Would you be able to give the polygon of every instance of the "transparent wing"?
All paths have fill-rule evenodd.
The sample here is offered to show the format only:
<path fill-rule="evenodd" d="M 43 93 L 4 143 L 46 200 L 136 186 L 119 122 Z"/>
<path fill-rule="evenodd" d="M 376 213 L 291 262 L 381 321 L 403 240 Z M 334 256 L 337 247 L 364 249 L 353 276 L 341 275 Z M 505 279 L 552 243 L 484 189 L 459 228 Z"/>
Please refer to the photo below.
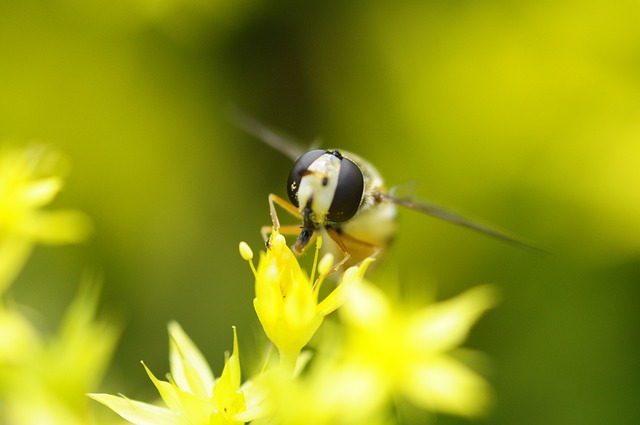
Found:
<path fill-rule="evenodd" d="M 401 206 L 450 222 L 454 224 L 474 230 L 503 241 L 540 253 L 545 253 L 545 251 L 496 229 L 465 218 L 456 213 L 434 204 L 422 201 L 416 201 L 410 198 L 402 198 L 379 192 L 375 195 L 385 201 L 394 203 Z"/>
<path fill-rule="evenodd" d="M 237 127 L 252 135 L 274 149 L 295 161 L 310 149 L 302 146 L 297 142 L 291 138 L 282 135 L 277 133 L 254 118 L 237 108 L 231 108 L 229 113 L 230 119 Z"/>

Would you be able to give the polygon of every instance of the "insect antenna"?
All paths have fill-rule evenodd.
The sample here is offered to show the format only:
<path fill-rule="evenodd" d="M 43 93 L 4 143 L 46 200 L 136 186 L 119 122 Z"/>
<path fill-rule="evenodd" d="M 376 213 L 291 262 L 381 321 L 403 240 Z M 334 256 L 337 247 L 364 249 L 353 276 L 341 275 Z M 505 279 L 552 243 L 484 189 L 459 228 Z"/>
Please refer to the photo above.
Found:
<path fill-rule="evenodd" d="M 293 161 L 295 161 L 310 149 L 302 146 L 292 138 L 280 134 L 263 124 L 255 118 L 236 107 L 231 107 L 228 114 L 230 121 L 240 129 L 262 141 L 267 145 L 281 153 L 289 158 Z"/>

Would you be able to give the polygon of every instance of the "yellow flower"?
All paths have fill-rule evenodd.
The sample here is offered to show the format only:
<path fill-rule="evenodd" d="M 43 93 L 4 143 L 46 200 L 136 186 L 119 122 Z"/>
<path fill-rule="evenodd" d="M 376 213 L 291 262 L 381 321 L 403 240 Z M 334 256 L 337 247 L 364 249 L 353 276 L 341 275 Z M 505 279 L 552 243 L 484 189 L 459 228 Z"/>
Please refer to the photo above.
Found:
<path fill-rule="evenodd" d="M 74 425 L 85 425 L 91 423 L 91 414 L 85 394 L 94 388 L 106 368 L 115 344 L 118 332 L 112 325 L 94 318 L 99 293 L 94 286 L 85 286 L 68 309 L 57 336 L 50 341 L 45 340 L 19 313 L 10 307 L 0 306 L 0 406 L 0 423 L 17 424 L 35 424 L 40 423 Z"/>
<path fill-rule="evenodd" d="M 349 268 L 341 277 L 339 285 L 326 297 L 318 303 L 319 290 L 324 279 L 331 269 L 333 260 L 330 255 L 325 256 L 318 265 L 319 278 L 314 283 L 314 277 L 319 250 L 321 246 L 321 238 L 318 238 L 314 264 L 311 276 L 307 275 L 301 268 L 296 257 L 287 245 L 284 237 L 274 230 L 266 253 L 262 252 L 257 270 L 251 261 L 253 254 L 246 243 L 240 243 L 241 256 L 250 263 L 255 276 L 255 291 L 254 308 L 266 334 L 279 351 L 281 364 L 292 371 L 301 350 L 308 342 L 320 326 L 325 316 L 339 308 L 345 302 L 345 293 L 348 288 L 359 283 L 362 279 L 370 259 L 364 261 L 362 265 Z"/>
<path fill-rule="evenodd" d="M 394 306 L 380 289 L 369 284 L 364 283 L 350 289 L 349 301 L 341 311 L 341 316 L 346 324 L 348 337 L 347 362 L 362 367 L 369 367 L 378 377 L 377 384 L 388 390 L 390 394 L 400 393 L 415 404 L 426 409 L 464 416 L 476 416 L 485 413 L 492 401 L 492 391 L 487 382 L 454 356 L 456 350 L 464 341 L 470 329 L 483 313 L 496 304 L 497 296 L 495 288 L 488 285 L 474 288 L 450 300 L 433 304 L 412 313 L 406 311 L 406 306 Z"/>
<path fill-rule="evenodd" d="M 41 145 L 33 145 L 23 149 L 0 148 L 0 295 L 19 271 L 28 257 L 34 243 L 48 243 L 53 244 L 77 242 L 85 238 L 92 228 L 88 218 L 80 212 L 69 210 L 46 211 L 41 209 L 53 200 L 62 187 L 63 183 L 64 160 L 60 154 Z"/>
<path fill-rule="evenodd" d="M 49 424 L 84 425 L 93 422 L 85 394 L 95 386 L 105 370 L 116 342 L 118 332 L 112 325 L 95 319 L 98 292 L 96 284 L 87 283 L 69 308 L 56 338 L 43 338 L 40 333 L 23 315 L 21 309 L 4 300 L 0 300 L 0 407 L 0 423 L 21 424 L 45 423 Z M 0 146 L 0 297 L 14 279 L 28 258 L 34 243 L 66 243 L 79 241 L 86 237 L 91 228 L 88 218 L 80 212 L 68 210 L 48 211 L 41 209 L 53 200 L 62 187 L 66 163 L 60 154 L 42 145 L 32 145 L 22 149 Z"/>
<path fill-rule="evenodd" d="M 168 382 L 157 379 L 146 366 L 144 366 L 150 378 L 156 387 L 166 407 L 161 407 L 129 399 L 123 396 L 116 396 L 105 394 L 90 394 L 90 396 L 113 410 L 129 422 L 139 425 L 167 425 L 171 424 L 202 425 L 243 424 L 243 420 L 238 420 L 235 416 L 245 411 L 245 398 L 240 386 L 241 376 L 236 332 L 234 327 L 234 349 L 232 354 L 227 360 L 220 378 L 216 382 L 208 364 L 201 353 L 177 323 L 171 323 L 169 327 L 170 341 L 170 362 L 171 372 Z"/>

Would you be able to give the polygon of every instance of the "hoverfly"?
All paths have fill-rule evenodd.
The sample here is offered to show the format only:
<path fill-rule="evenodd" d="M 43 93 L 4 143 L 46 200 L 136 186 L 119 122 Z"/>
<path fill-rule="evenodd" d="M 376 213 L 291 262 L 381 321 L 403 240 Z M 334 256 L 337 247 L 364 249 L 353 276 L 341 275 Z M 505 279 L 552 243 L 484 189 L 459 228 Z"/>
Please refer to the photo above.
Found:
<path fill-rule="evenodd" d="M 232 119 L 242 129 L 295 161 L 287 182 L 288 201 L 272 193 L 268 197 L 273 228 L 283 233 L 297 235 L 297 240 L 291 248 L 296 255 L 302 254 L 312 238 L 319 232 L 327 235 L 336 245 L 329 250 L 336 252 L 336 248 L 343 254 L 342 260 L 334 267 L 334 271 L 345 265 L 357 263 L 367 257 L 378 254 L 388 246 L 396 232 L 397 205 L 418 211 L 485 234 L 498 239 L 536 251 L 540 250 L 493 228 L 472 221 L 437 205 L 392 195 L 384 185 L 381 175 L 375 167 L 359 156 L 348 151 L 333 149 L 320 149 L 302 150 L 296 144 L 271 130 L 253 118 L 235 110 Z M 275 209 L 276 205 L 302 220 L 302 225 L 281 226 Z M 266 226 L 261 230 L 266 241 L 270 227 Z"/>

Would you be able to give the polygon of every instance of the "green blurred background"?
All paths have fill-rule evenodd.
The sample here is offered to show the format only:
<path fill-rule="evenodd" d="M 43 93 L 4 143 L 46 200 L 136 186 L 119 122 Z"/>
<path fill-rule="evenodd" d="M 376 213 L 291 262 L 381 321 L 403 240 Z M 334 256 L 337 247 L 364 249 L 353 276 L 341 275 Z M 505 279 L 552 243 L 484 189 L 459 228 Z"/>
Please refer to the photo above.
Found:
<path fill-rule="evenodd" d="M 154 392 L 138 361 L 143 358 L 158 375 L 168 370 L 166 323 L 176 318 L 220 372 L 224 351 L 232 347 L 231 325 L 237 325 L 245 357 L 260 333 L 252 309 L 252 275 L 236 251 L 242 239 L 257 249 L 262 245 L 259 228 L 268 221 L 267 193 L 283 194 L 290 161 L 233 127 L 225 113 L 233 104 L 305 142 L 321 137 L 326 147 L 340 147 L 359 153 L 378 166 L 390 185 L 411 181 L 418 183 L 417 196 L 447 205 L 497 224 L 550 252 L 544 257 L 409 211 L 403 211 L 396 244 L 378 274 L 395 273 L 407 287 L 435 285 L 443 298 L 480 283 L 494 282 L 503 290 L 504 302 L 475 329 L 469 345 L 491 355 L 499 404 L 485 424 L 630 424 L 640 417 L 639 329 L 640 231 L 640 4 L 636 1 L 412 1 L 388 2 L 192 0 L 0 1 L 0 141 L 42 140 L 57 146 L 69 156 L 74 166 L 67 187 L 55 205 L 78 207 L 93 216 L 97 233 L 87 245 L 61 248 L 39 248 L 11 292 L 13 298 L 33 308 L 42 327 L 53 330 L 87 269 L 103 273 L 103 310 L 126 327 L 103 390 L 150 398 Z M 441 417 L 442 423 L 463 421 Z"/>

